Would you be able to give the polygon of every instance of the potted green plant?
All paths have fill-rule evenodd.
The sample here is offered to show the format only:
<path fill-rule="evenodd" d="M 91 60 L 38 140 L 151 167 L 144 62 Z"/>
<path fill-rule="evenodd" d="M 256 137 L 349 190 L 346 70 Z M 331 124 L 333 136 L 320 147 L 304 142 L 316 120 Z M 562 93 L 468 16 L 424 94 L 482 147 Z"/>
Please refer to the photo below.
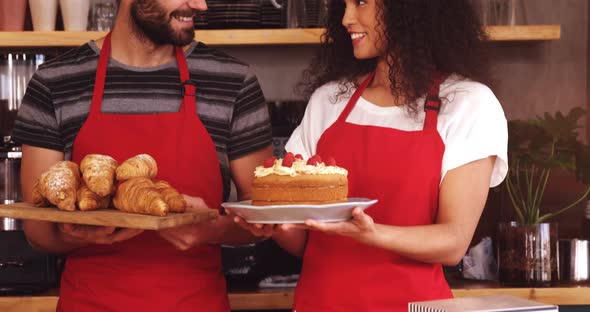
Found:
<path fill-rule="evenodd" d="M 554 114 L 546 113 L 541 117 L 525 121 L 521 120 L 513 120 L 508 123 L 509 137 L 509 170 L 505 183 L 508 195 L 513 206 L 518 220 L 508 223 L 500 223 L 498 230 L 498 250 L 499 280 L 504 284 L 516 286 L 549 286 L 558 282 L 558 261 L 557 222 L 549 222 L 556 216 L 575 206 L 585 199 L 590 192 L 590 149 L 579 139 L 580 119 L 586 112 L 580 108 L 574 108 L 566 116 L 560 112 Z M 586 186 L 578 198 L 563 205 L 560 209 L 551 212 L 543 211 L 543 199 L 552 171 L 559 168 L 572 173 Z"/>

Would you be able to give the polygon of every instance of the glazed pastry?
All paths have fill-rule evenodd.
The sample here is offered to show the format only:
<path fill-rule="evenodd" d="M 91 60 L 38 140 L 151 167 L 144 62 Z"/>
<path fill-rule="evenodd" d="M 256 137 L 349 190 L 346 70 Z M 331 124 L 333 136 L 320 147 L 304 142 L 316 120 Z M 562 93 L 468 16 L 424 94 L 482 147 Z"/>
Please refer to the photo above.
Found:
<path fill-rule="evenodd" d="M 146 154 L 141 154 L 128 159 L 122 163 L 116 170 L 116 176 L 117 180 L 121 181 L 142 177 L 152 179 L 157 175 L 157 163 L 150 155 Z"/>
<path fill-rule="evenodd" d="M 164 200 L 168 205 L 171 212 L 175 212 L 179 213 L 181 212 L 185 212 L 187 204 L 185 200 L 182 195 L 167 182 L 162 180 L 154 181 L 154 184 L 162 196 Z"/>
<path fill-rule="evenodd" d="M 88 188 L 93 192 L 100 197 L 106 197 L 114 192 L 114 187 L 115 171 L 117 167 L 117 163 L 116 160 L 109 156 L 96 154 L 89 154 L 83 158 L 80 164 L 80 169 L 82 173 L 82 177 Z"/>
<path fill-rule="evenodd" d="M 164 216 L 168 213 L 169 208 L 162 196 L 151 180 L 147 178 L 134 178 L 124 182 L 119 185 L 114 198 L 113 203 L 116 208 L 123 211 L 134 213 L 146 214 L 160 216 Z"/>
<path fill-rule="evenodd" d="M 38 193 L 50 203 L 56 206 L 60 209 L 70 211 L 74 211 L 76 208 L 77 191 L 79 186 L 80 174 L 78 165 L 70 161 L 61 161 L 48 169 L 48 171 L 44 172 L 39 179 L 38 186 Z M 35 189 L 32 194 L 35 198 Z"/>
<path fill-rule="evenodd" d="M 87 211 L 108 208 L 110 201 L 110 195 L 102 197 L 93 192 L 86 184 L 82 184 L 77 193 L 77 198 L 78 208 L 83 211 Z"/>

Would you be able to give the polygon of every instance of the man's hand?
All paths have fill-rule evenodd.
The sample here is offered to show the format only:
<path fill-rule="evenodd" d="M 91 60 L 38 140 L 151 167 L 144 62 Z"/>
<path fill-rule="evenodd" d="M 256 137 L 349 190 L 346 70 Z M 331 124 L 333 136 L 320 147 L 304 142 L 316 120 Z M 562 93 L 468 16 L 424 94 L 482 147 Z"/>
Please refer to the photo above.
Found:
<path fill-rule="evenodd" d="M 214 224 L 215 219 L 211 220 L 196 223 L 158 231 L 159 235 L 171 243 L 177 248 L 181 250 L 187 250 L 199 245 L 209 243 L 215 240 L 217 230 Z M 187 203 L 187 211 L 195 209 L 209 209 L 205 203 L 201 198 L 188 196 L 183 194 L 183 196 Z"/>
<path fill-rule="evenodd" d="M 118 242 L 124 241 L 141 234 L 144 230 L 132 229 L 118 229 L 114 227 L 91 226 L 87 225 L 77 225 L 65 223 L 63 224 L 58 224 L 59 233 L 63 241 L 67 243 L 82 246 L 94 244 L 112 244 Z"/>

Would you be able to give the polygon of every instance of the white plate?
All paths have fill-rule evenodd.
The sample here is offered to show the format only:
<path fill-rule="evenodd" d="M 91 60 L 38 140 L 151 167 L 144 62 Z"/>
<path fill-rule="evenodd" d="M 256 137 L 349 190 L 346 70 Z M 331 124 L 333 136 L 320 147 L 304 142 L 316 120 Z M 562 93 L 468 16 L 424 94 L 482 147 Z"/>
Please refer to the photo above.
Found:
<path fill-rule="evenodd" d="M 283 224 L 290 223 L 303 223 L 307 219 L 311 219 L 324 222 L 333 222 L 349 220 L 351 217 L 352 211 L 355 207 L 359 207 L 364 210 L 377 202 L 377 200 L 372 200 L 364 198 L 349 198 L 348 202 L 320 205 L 283 205 L 261 206 L 252 206 L 250 200 L 238 202 L 231 202 L 221 203 L 224 208 L 245 219 L 249 223 Z"/>

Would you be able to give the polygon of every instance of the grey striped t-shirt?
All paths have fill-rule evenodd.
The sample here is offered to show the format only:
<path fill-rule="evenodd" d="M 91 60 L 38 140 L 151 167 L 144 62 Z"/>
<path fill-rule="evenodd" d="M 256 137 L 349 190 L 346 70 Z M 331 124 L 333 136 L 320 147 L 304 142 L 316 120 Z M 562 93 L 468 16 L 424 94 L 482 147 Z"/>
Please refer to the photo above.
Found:
<path fill-rule="evenodd" d="M 199 116 L 211 136 L 216 147 L 222 173 L 224 189 L 224 201 L 228 198 L 230 190 L 230 161 L 258 150 L 271 144 L 271 130 L 269 116 L 263 93 L 256 77 L 249 66 L 232 57 L 211 48 L 200 42 L 194 42 L 185 53 L 191 77 L 197 84 L 196 98 Z M 76 135 L 88 116 L 93 92 L 95 74 L 100 51 L 92 41 L 41 65 L 31 80 L 21 105 L 12 135 L 14 140 L 20 143 L 64 152 L 67 160 L 71 158 L 72 146 Z M 175 61 L 157 67 L 141 68 L 127 66 L 114 60 L 110 60 L 106 78 L 103 102 L 101 108 L 102 112 L 123 114 L 173 112 L 179 110 L 182 99 L 178 67 Z"/>

